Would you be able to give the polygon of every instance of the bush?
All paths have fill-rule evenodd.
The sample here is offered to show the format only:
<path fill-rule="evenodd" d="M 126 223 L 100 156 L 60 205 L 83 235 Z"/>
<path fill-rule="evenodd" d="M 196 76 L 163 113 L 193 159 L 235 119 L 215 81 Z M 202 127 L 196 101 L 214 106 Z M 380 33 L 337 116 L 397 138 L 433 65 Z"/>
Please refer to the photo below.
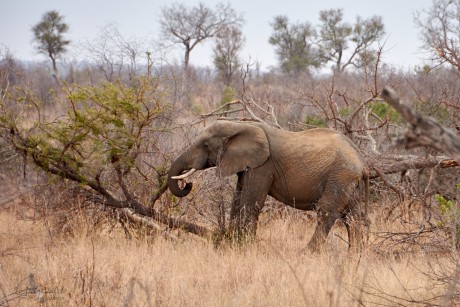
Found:
<path fill-rule="evenodd" d="M 435 194 L 435 198 L 439 206 L 440 212 L 443 219 L 438 222 L 437 227 L 447 227 L 451 232 L 452 236 L 453 244 L 457 249 L 460 248 L 460 205 L 458 201 L 446 199 L 445 197 L 439 194 Z M 457 189 L 460 193 L 460 182 L 457 185 Z"/>
<path fill-rule="evenodd" d="M 165 102 L 165 95 L 157 79 L 148 76 L 138 78 L 129 85 L 119 82 L 110 82 L 95 86 L 65 85 L 56 97 L 59 107 L 45 115 L 42 108 L 43 102 L 26 89 L 20 90 L 17 98 L 11 101 L 0 101 L 0 133 L 7 135 L 7 144 L 26 157 L 27 161 L 49 174 L 72 183 L 66 187 L 72 189 L 92 202 L 105 207 L 130 208 L 145 215 L 156 214 L 145 205 L 153 205 L 166 189 L 166 172 L 170 159 L 165 147 L 159 143 L 164 139 L 168 124 L 165 114 L 169 107 Z M 68 202 L 68 208 L 72 209 L 72 203 Z"/>
<path fill-rule="evenodd" d="M 315 127 L 322 128 L 326 127 L 326 121 L 322 118 L 318 116 L 314 115 L 308 115 L 305 117 L 305 121 L 304 121 L 306 125 Z"/>
<path fill-rule="evenodd" d="M 221 101 L 221 105 L 225 105 L 225 104 L 230 102 L 236 99 L 236 95 L 235 90 L 234 88 L 230 86 L 226 86 L 223 91 L 222 97 L 220 103 Z"/>
<path fill-rule="evenodd" d="M 435 118 L 441 125 L 445 125 L 447 126 L 451 125 L 452 120 L 451 116 L 451 112 L 445 107 L 439 104 L 438 104 L 427 102 L 423 103 L 416 103 L 415 105 L 415 109 L 423 115 L 429 116 Z"/>
<path fill-rule="evenodd" d="M 387 118 L 392 122 L 397 123 L 401 122 L 402 121 L 401 117 L 397 111 L 391 106 L 388 104 L 384 102 L 374 102 L 370 104 L 369 105 L 373 113 L 382 119 Z"/>

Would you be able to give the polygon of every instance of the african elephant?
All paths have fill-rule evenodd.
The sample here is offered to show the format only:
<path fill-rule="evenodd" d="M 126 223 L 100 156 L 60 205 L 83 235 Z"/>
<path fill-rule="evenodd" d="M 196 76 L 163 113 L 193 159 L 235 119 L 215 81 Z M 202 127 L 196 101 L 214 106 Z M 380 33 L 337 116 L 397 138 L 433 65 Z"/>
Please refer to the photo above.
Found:
<path fill-rule="evenodd" d="M 178 182 L 189 176 L 195 171 L 217 166 L 218 173 L 225 176 L 237 173 L 238 179 L 234 193 L 230 219 L 230 226 L 251 236 L 255 235 L 258 217 L 268 195 L 292 207 L 303 210 L 316 210 L 318 214 L 317 226 L 308 246 L 310 250 L 315 251 L 322 247 L 330 230 L 337 219 L 342 219 L 347 227 L 349 242 L 355 244 L 352 237 L 357 234 L 351 231 L 350 225 L 354 219 L 350 217 L 362 198 L 363 182 L 368 183 L 368 173 L 365 161 L 356 146 L 345 136 L 331 129 L 318 128 L 299 132 L 284 131 L 258 123 L 223 121 L 218 121 L 213 123 L 198 136 L 195 142 L 172 163 L 168 176 L 168 186 L 173 195 L 180 197 L 188 195 L 192 187 L 192 182 L 181 186 Z"/>

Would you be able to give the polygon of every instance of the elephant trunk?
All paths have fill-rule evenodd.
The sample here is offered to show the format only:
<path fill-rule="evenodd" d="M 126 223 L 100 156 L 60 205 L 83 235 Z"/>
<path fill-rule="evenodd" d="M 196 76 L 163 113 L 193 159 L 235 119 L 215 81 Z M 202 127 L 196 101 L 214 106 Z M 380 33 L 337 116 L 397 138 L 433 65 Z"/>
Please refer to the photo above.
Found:
<path fill-rule="evenodd" d="M 178 197 L 183 197 L 187 196 L 190 192 L 192 188 L 192 183 L 186 183 L 184 188 L 181 189 L 179 186 L 179 180 L 171 178 L 173 177 L 181 175 L 183 171 L 189 170 L 185 164 L 184 161 L 183 155 L 179 157 L 172 163 L 172 164 L 168 173 L 168 187 L 173 195 L 177 196 Z"/>

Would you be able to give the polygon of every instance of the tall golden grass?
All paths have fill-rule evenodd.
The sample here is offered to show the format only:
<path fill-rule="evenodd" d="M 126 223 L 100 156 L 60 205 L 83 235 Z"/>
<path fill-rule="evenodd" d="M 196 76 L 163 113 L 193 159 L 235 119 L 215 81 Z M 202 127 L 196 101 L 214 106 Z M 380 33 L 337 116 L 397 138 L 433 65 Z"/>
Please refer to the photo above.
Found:
<path fill-rule="evenodd" d="M 311 254 L 304 250 L 314 227 L 313 222 L 303 218 L 280 218 L 261 223 L 256 241 L 252 244 L 237 248 L 229 246 L 215 248 L 211 243 L 186 235 L 180 235 L 173 240 L 160 235 L 154 238 L 146 236 L 128 240 L 120 229 L 111 230 L 94 229 L 81 220 L 73 234 L 64 236 L 50 232 L 45 221 L 20 219 L 10 211 L 0 211 L 0 306 L 234 306 L 373 306 L 416 305 L 415 301 L 441 302 L 442 298 L 432 299 L 444 295 L 446 288 L 439 286 L 424 273 L 429 267 L 424 254 L 409 255 L 397 258 L 380 256 L 368 250 L 359 255 L 348 253 L 341 238 L 343 229 L 337 224 L 328 240 L 326 250 L 319 254 Z M 38 290 L 31 289 L 30 280 L 32 275 Z"/>

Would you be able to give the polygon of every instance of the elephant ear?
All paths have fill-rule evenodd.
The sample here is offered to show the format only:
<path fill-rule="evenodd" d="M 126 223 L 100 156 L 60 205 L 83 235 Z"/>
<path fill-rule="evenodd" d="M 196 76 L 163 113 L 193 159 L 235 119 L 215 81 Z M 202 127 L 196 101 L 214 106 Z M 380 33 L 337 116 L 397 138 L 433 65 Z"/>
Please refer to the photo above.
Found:
<path fill-rule="evenodd" d="M 220 170 L 224 176 L 226 176 L 240 172 L 250 168 L 254 168 L 259 166 L 266 162 L 270 155 L 268 140 L 264 131 L 262 128 L 248 124 L 234 124 L 232 133 L 229 137 L 220 160 Z"/>

